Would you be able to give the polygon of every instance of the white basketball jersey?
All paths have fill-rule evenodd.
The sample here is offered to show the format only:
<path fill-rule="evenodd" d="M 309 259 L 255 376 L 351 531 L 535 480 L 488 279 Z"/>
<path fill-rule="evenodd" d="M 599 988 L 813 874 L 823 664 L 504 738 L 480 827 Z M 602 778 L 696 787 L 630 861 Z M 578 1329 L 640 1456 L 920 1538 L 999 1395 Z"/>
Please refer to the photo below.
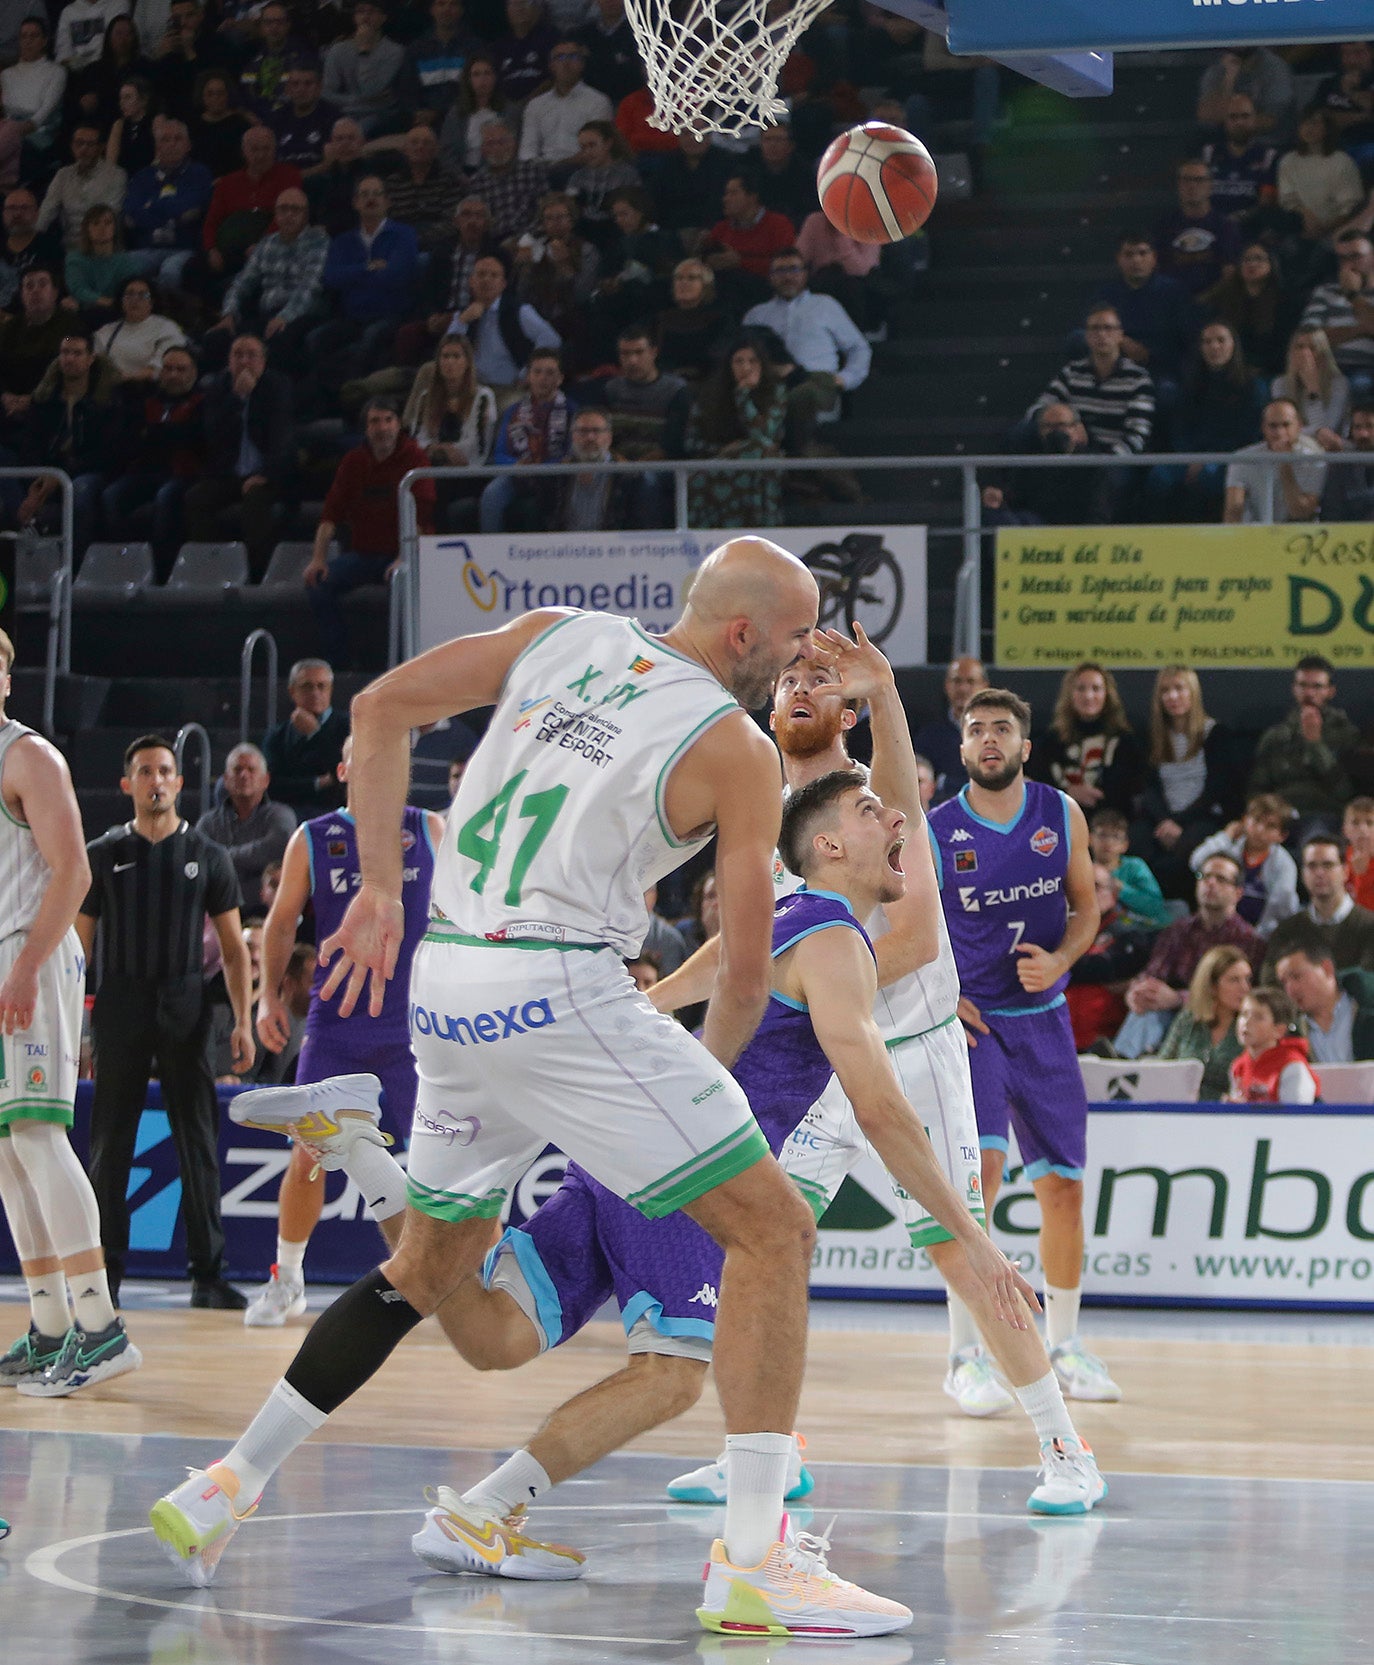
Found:
<path fill-rule="evenodd" d="M 15 821 L 4 804 L 0 801 L 0 940 L 30 927 L 38 911 L 51 876 L 51 869 L 41 854 L 29 826 Z M 18 740 L 36 731 L 12 719 L 6 719 L 0 730 L 0 783 L 3 782 L 4 764 L 11 746 Z"/>
<path fill-rule="evenodd" d="M 485 940 L 609 944 L 627 956 L 637 954 L 649 924 L 642 894 L 706 843 L 712 830 L 688 842 L 676 840 L 666 820 L 664 797 L 672 767 L 711 725 L 741 708 L 709 671 L 650 636 L 635 622 L 611 614 L 573 613 L 537 637 L 510 668 L 488 729 L 464 773 L 435 865 L 431 904 L 443 925 Z"/>

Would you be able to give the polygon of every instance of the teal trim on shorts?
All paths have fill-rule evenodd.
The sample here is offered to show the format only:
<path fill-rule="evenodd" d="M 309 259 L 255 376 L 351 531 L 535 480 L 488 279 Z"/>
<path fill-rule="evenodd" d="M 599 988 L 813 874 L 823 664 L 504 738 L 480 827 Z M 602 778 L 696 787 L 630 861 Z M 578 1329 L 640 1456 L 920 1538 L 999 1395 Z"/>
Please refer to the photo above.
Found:
<path fill-rule="evenodd" d="M 518 1228 L 508 1228 L 487 1257 L 482 1270 L 482 1282 L 490 1290 L 497 1263 L 503 1251 L 509 1249 L 535 1302 L 537 1321 L 542 1333 L 543 1351 L 556 1346 L 563 1340 L 563 1313 L 556 1287 L 549 1276 L 531 1236 Z"/>
<path fill-rule="evenodd" d="M 986 1008 L 986 1014 L 1002 1017 L 1018 1017 L 1035 1015 L 1054 1010 L 1066 1003 L 1066 995 L 1062 992 L 1052 1001 L 1042 1006 L 998 1009 Z"/>
<path fill-rule="evenodd" d="M 1081 1181 L 1085 1172 L 1084 1168 L 1051 1163 L 1042 1159 L 1027 1165 L 1022 1176 L 1033 1182 L 1052 1172 L 1066 1179 Z"/>
<path fill-rule="evenodd" d="M 640 1319 L 646 1320 L 655 1332 L 666 1337 L 688 1337 L 713 1342 L 715 1330 L 714 1321 L 668 1318 L 664 1316 L 661 1303 L 649 1293 L 640 1291 L 622 1307 L 622 1322 L 627 1337 Z"/>
<path fill-rule="evenodd" d="M 884 1042 L 885 1048 L 891 1049 L 911 1041 L 918 1040 L 935 1033 L 958 1021 L 958 1015 L 957 1011 L 944 1020 L 932 1026 L 926 1030 L 893 1038 Z"/>

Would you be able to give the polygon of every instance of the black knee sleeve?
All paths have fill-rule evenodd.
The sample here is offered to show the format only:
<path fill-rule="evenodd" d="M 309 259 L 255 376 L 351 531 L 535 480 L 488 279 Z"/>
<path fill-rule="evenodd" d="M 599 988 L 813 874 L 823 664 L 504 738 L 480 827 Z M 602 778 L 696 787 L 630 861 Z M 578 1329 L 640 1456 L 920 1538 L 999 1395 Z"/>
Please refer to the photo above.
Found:
<path fill-rule="evenodd" d="M 398 1344 L 422 1321 L 422 1315 L 393 1287 L 379 1269 L 366 1274 L 331 1305 L 315 1323 L 285 1374 L 285 1380 L 308 1401 L 326 1414 L 331 1414 L 377 1372 Z"/>

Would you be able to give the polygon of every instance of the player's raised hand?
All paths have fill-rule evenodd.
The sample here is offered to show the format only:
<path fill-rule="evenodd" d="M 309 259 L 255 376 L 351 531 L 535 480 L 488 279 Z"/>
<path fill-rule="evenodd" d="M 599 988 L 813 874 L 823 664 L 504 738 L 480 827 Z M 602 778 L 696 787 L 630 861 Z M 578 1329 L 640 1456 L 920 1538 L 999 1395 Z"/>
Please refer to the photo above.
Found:
<path fill-rule="evenodd" d="M 854 623 L 854 640 L 831 628 L 819 629 L 814 633 L 818 659 L 832 668 L 838 683 L 831 689 L 818 688 L 812 692 L 818 696 L 829 692 L 842 698 L 867 701 L 892 688 L 895 680 L 891 665 L 883 653 L 870 641 L 861 624 Z"/>
<path fill-rule="evenodd" d="M 1017 963 L 1017 976 L 1023 988 L 1030 993 L 1045 992 L 1067 971 L 1067 965 L 1062 955 L 1057 952 L 1050 952 L 1037 945 L 1021 942 L 1016 945 L 1015 952 L 1023 957 Z"/>
<path fill-rule="evenodd" d="M 1040 1307 L 1035 1292 L 1017 1268 L 985 1234 L 980 1232 L 977 1238 L 963 1245 L 970 1267 L 988 1292 L 995 1308 L 998 1320 L 1015 1329 L 1025 1331 L 1031 1328 L 1030 1313 L 1039 1313 Z"/>
<path fill-rule="evenodd" d="M 352 1015 L 370 978 L 368 1013 L 375 1018 L 381 1014 L 387 980 L 394 974 L 405 925 L 404 907 L 400 899 L 386 896 L 364 883 L 351 901 L 338 930 L 320 945 L 319 962 L 331 968 L 320 991 L 321 999 L 331 1000 L 342 987 L 344 992 L 337 1008 L 343 1018 Z"/>

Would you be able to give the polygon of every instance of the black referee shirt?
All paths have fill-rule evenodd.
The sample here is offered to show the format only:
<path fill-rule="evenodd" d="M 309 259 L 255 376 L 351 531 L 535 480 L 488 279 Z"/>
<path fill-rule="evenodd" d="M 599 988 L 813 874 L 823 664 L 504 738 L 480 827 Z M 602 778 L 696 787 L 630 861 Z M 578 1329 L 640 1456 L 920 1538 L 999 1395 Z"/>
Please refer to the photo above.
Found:
<path fill-rule="evenodd" d="M 132 822 L 111 829 L 87 845 L 93 883 L 79 911 L 102 922 L 102 962 L 104 975 L 165 982 L 202 974 L 204 916 L 217 916 L 241 905 L 237 878 L 228 852 L 182 820 L 175 833 L 155 843 L 137 833 Z"/>

